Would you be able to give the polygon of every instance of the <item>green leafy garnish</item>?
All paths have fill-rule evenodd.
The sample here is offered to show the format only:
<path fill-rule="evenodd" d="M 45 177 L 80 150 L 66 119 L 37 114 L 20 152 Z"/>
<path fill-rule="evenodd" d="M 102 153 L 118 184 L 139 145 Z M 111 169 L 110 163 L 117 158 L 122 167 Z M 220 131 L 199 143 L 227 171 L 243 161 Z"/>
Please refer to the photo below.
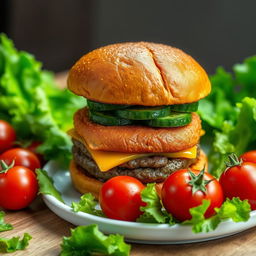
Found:
<path fill-rule="evenodd" d="M 15 129 L 18 135 L 19 140 L 30 141 L 41 141 L 42 145 L 38 148 L 38 152 L 44 155 L 45 159 L 58 159 L 62 162 L 67 162 L 71 156 L 71 140 L 65 132 L 72 127 L 72 117 L 75 111 L 86 104 L 85 100 L 81 97 L 77 97 L 68 91 L 59 89 L 55 83 L 52 73 L 42 70 L 40 62 L 36 61 L 34 57 L 26 52 L 16 50 L 12 41 L 3 34 L 0 34 L 0 118 L 9 121 Z"/>
<path fill-rule="evenodd" d="M 250 149 L 250 146 L 256 144 L 256 132 L 255 134 L 256 126 L 256 98 L 251 98 L 245 97 L 237 106 L 239 113 L 236 123 L 233 125 L 227 121 L 224 121 L 222 131 L 215 131 L 215 137 L 213 145 L 213 149 L 209 156 L 209 160 L 212 165 L 212 172 L 210 172 L 218 178 L 225 169 L 225 161 L 230 153 L 234 153 L 239 156 L 246 151 Z"/>
<path fill-rule="evenodd" d="M 97 225 L 93 224 L 88 226 L 80 226 L 74 229 L 71 229 L 71 237 L 64 237 L 61 246 L 62 249 L 60 255 L 63 256 L 75 256 L 98 255 L 108 255 L 121 256 L 125 256 L 129 255 L 130 249 L 130 245 L 126 244 L 122 236 L 117 234 L 116 235 L 112 234 L 108 236 L 104 235 L 103 233 L 99 231 Z"/>
<path fill-rule="evenodd" d="M 215 230 L 221 222 L 228 219 L 232 219 L 235 222 L 247 221 L 250 217 L 250 213 L 251 209 L 249 204 L 247 200 L 243 200 L 243 201 L 238 198 L 234 198 L 231 200 L 227 198 L 220 208 L 215 208 L 216 215 L 206 219 L 204 215 L 210 205 L 210 200 L 203 200 L 202 204 L 196 207 L 190 209 L 190 213 L 192 217 L 191 220 L 188 220 L 182 223 L 184 225 L 192 225 L 192 230 L 196 233 L 203 232 L 207 232 Z"/>
<path fill-rule="evenodd" d="M 141 195 L 142 201 L 146 203 L 146 206 L 143 206 L 140 208 L 143 213 L 136 221 L 138 222 L 151 223 L 165 223 L 174 224 L 174 222 L 172 216 L 166 212 L 166 211 L 163 207 L 160 199 L 158 195 L 155 187 L 155 183 L 150 183 L 148 184 L 147 184 L 146 188 L 142 190 Z"/>
<path fill-rule="evenodd" d="M 24 250 L 29 244 L 29 240 L 33 239 L 32 238 L 28 233 L 24 233 L 24 235 L 22 239 L 19 238 L 21 237 L 14 237 L 9 239 L 7 238 L 0 238 L 0 252 L 3 253 L 10 253 L 14 252 L 18 250 Z"/>
<path fill-rule="evenodd" d="M 203 121 L 203 126 L 206 131 L 205 140 L 213 144 L 213 147 L 210 152 L 209 158 L 211 173 L 218 178 L 225 169 L 225 160 L 228 154 L 233 153 L 237 154 L 239 156 L 246 151 L 256 147 L 256 136 L 254 131 L 256 130 L 256 72 L 256 56 L 248 58 L 241 64 L 234 65 L 232 73 L 226 72 L 223 68 L 219 67 L 214 75 L 210 77 L 212 85 L 212 90 L 210 95 L 200 101 L 199 109 L 199 113 Z"/>
<path fill-rule="evenodd" d="M 82 196 L 81 195 L 81 199 L 77 204 L 76 202 L 72 202 L 71 208 L 72 208 L 74 212 L 82 211 L 83 212 L 91 214 L 98 216 L 104 216 L 103 212 L 101 210 L 95 209 L 96 206 L 98 202 L 96 201 L 94 196 L 90 193 L 87 193 Z"/>
<path fill-rule="evenodd" d="M 11 230 L 13 229 L 13 226 L 11 224 L 7 223 L 5 223 L 4 219 L 5 213 L 2 211 L 0 211 L 0 232 Z"/>
<path fill-rule="evenodd" d="M 41 169 L 36 169 L 37 178 L 39 185 L 39 193 L 44 194 L 48 194 L 53 196 L 59 200 L 60 201 L 64 203 L 64 201 L 61 196 L 60 192 L 55 188 L 53 180 L 51 177 L 49 177 L 46 171 Z"/>

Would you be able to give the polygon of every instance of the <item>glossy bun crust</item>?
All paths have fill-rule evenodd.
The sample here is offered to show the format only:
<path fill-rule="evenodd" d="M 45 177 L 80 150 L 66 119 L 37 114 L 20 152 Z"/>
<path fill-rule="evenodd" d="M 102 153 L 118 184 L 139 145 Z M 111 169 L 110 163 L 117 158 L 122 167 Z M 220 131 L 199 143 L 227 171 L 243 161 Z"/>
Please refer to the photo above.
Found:
<path fill-rule="evenodd" d="M 210 93 L 211 87 L 207 74 L 201 66 L 190 56 L 178 49 L 167 45 L 143 42 L 135 42 L 133 43 L 124 43 L 109 45 L 95 50 L 83 56 L 72 68 L 69 73 L 68 82 L 68 88 L 77 95 L 80 95 L 92 100 L 104 103 L 120 104 L 154 106 L 160 105 L 183 104 L 197 101 L 206 96 Z"/>
<path fill-rule="evenodd" d="M 97 200 L 99 197 L 99 193 L 101 188 L 103 184 L 104 183 L 94 178 L 88 176 L 77 166 L 73 160 L 70 163 L 70 168 L 69 168 L 73 184 L 77 191 L 78 191 L 82 194 L 88 193 L 92 193 L 95 197 Z M 205 168 L 205 171 L 207 171 L 207 158 L 205 154 L 201 149 L 198 161 L 194 164 L 189 167 L 197 170 L 201 170 Z M 159 195 L 161 195 L 161 191 L 162 185 L 164 183 L 156 183 L 156 188 Z"/>
<path fill-rule="evenodd" d="M 192 113 L 192 121 L 186 126 L 174 128 L 154 128 L 146 126 L 133 125 L 127 126 L 104 126 L 90 121 L 88 117 L 88 111 L 86 107 L 77 111 L 74 116 L 74 126 L 76 131 L 84 140 L 91 149 L 96 150 L 130 153 L 146 153 L 177 152 L 194 146 L 199 143 L 201 128 L 201 121 L 199 117 L 196 113 Z"/>

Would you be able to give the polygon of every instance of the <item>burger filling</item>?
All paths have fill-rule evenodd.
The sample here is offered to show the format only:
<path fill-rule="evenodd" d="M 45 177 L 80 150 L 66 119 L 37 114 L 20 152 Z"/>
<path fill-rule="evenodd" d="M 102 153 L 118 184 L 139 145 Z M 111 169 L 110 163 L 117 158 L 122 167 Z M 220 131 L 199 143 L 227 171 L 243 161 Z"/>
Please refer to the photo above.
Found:
<path fill-rule="evenodd" d="M 115 176 L 126 175 L 134 177 L 138 179 L 143 183 L 156 182 L 162 182 L 172 173 L 180 169 L 187 168 L 192 164 L 195 163 L 199 155 L 200 151 L 199 147 L 197 147 L 197 157 L 193 159 L 179 158 L 169 158 L 165 156 L 152 156 L 144 157 L 129 161 L 125 163 L 113 168 L 106 172 L 101 172 L 99 168 L 86 148 L 79 140 L 73 139 L 73 153 L 74 161 L 87 176 L 93 177 L 103 182 Z"/>

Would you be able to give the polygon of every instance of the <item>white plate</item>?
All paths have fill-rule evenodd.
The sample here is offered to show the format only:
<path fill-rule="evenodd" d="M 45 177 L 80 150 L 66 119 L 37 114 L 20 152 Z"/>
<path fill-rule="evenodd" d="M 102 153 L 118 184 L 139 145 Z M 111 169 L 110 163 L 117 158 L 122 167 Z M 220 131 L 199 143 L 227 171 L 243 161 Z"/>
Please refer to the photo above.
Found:
<path fill-rule="evenodd" d="M 75 225 L 82 225 L 97 224 L 102 232 L 107 233 L 118 233 L 124 236 L 126 240 L 139 243 L 162 244 L 179 244 L 205 241 L 219 238 L 235 234 L 237 233 L 256 226 L 256 211 L 251 212 L 251 218 L 246 222 L 235 223 L 229 220 L 226 221 L 220 224 L 216 230 L 208 233 L 204 233 L 194 234 L 191 229 L 191 226 L 187 226 L 175 225 L 170 227 L 168 224 L 147 224 L 114 220 L 93 215 L 81 212 L 76 213 L 72 211 L 69 205 L 74 201 L 79 201 L 81 195 L 77 192 L 75 190 L 72 186 L 68 170 L 61 169 L 57 163 L 51 160 L 44 168 L 53 179 L 56 187 L 61 193 L 66 204 L 63 204 L 54 197 L 49 195 L 43 195 L 43 198 L 48 207 L 56 214 L 67 221 Z"/>

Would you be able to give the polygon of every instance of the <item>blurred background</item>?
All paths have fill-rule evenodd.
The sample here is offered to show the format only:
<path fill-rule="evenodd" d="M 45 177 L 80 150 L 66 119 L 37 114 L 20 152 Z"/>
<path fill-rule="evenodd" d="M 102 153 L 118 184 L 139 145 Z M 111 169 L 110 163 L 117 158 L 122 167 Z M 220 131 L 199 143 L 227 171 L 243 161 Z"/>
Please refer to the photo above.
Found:
<path fill-rule="evenodd" d="M 246 57 L 256 54 L 255 12 L 256 6 L 256 1 L 250 0 L 245 1 L 237 0 L 218 0 L 212 1 L 198 0 L 194 1 L 176 0 L 131 0 L 127 1 L 117 0 L 54 0 L 0 0 L 0 32 L 4 32 L 13 39 L 17 48 L 33 53 L 37 59 L 43 62 L 45 68 L 57 72 L 69 69 L 80 56 L 95 48 L 112 43 L 127 41 L 150 41 L 168 44 L 183 49 L 201 63 L 209 74 L 213 74 L 217 66 L 222 65 L 229 71 L 233 64 L 241 61 Z"/>

